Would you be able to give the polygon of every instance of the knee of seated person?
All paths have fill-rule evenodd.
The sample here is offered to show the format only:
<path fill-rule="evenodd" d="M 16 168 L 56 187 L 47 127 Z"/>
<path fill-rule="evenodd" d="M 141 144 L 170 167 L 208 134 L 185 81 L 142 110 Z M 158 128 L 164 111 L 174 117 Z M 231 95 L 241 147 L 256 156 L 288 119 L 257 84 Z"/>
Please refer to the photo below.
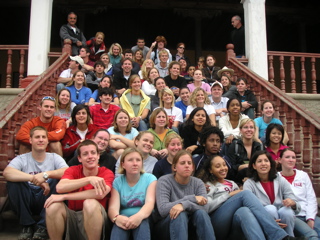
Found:
<path fill-rule="evenodd" d="M 86 199 L 85 201 L 84 199 L 83 206 L 83 211 L 87 213 L 88 214 L 95 214 L 98 212 L 96 211 L 101 211 L 100 203 L 95 199 Z"/>
<path fill-rule="evenodd" d="M 294 211 L 289 207 L 281 207 L 278 211 L 280 218 L 284 218 L 284 217 L 288 218 L 292 218 L 292 220 L 295 216 Z"/>
<path fill-rule="evenodd" d="M 50 206 L 46 208 L 46 214 L 48 217 L 58 215 L 67 211 L 65 209 L 65 204 L 62 202 L 55 202 L 50 205 Z"/>
<path fill-rule="evenodd" d="M 272 205 L 266 205 L 268 206 L 264 206 L 264 207 L 267 211 L 268 212 L 275 218 L 277 218 L 278 214 L 278 210 L 277 210 L 276 206 Z"/>

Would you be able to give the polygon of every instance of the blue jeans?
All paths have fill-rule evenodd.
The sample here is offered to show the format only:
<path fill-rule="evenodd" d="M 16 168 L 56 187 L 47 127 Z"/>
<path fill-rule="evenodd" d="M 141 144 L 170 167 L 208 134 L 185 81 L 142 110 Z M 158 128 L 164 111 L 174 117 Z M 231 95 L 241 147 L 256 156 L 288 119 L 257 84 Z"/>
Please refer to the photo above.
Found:
<path fill-rule="evenodd" d="M 145 121 L 144 120 L 140 120 L 139 123 L 139 125 L 137 129 L 139 131 L 144 131 L 148 130 L 148 127 Z"/>
<path fill-rule="evenodd" d="M 306 222 L 306 217 L 296 216 L 294 224 L 294 234 L 297 236 L 305 236 L 307 239 L 312 240 L 318 240 L 320 235 L 318 235 L 319 233 L 319 223 L 320 218 L 318 217 L 315 218 L 314 230 L 313 228 L 312 230 Z M 316 231 L 317 229 L 318 231 L 318 232 Z"/>
<path fill-rule="evenodd" d="M 284 223 L 288 226 L 283 229 L 289 234 L 287 235 L 294 237 L 293 229 L 294 229 L 295 216 L 294 212 L 291 208 L 287 207 L 282 207 L 279 209 L 275 208 L 277 207 L 273 205 L 269 205 L 265 206 L 265 208 L 270 214 L 274 219 L 281 219 L 281 223 Z"/>
<path fill-rule="evenodd" d="M 273 218 L 269 215 L 255 195 L 249 191 L 245 190 L 240 192 L 227 200 L 216 210 L 210 214 L 211 222 L 216 234 L 216 238 L 222 240 L 227 239 L 230 232 L 234 229 L 241 229 L 243 233 L 247 239 L 265 239 L 264 236 L 273 240 L 282 239 L 288 235 L 284 230 L 280 228 Z"/>
<path fill-rule="evenodd" d="M 130 239 L 130 235 L 132 232 L 133 238 L 135 240 L 147 240 L 151 239 L 150 232 L 150 228 L 148 219 L 144 219 L 141 223 L 136 229 L 126 230 L 123 229 L 119 227 L 115 224 L 113 225 L 111 233 L 111 240 L 123 240 Z"/>
<path fill-rule="evenodd" d="M 194 229 L 195 227 L 195 232 L 198 239 L 205 240 L 215 240 L 214 232 L 211 223 L 210 225 L 210 220 L 209 216 L 206 211 L 202 210 L 197 210 L 194 212 L 189 214 L 185 211 L 181 212 L 176 219 L 170 219 L 170 215 L 155 224 L 154 228 L 158 239 L 184 240 L 188 240 L 188 228 L 189 222 Z"/>
<path fill-rule="evenodd" d="M 18 215 L 19 219 L 19 223 L 24 226 L 32 225 L 36 223 L 32 216 L 32 215 L 36 214 L 40 214 L 40 219 L 37 225 L 46 228 L 45 217 L 45 213 L 44 204 L 47 199 L 51 194 L 56 193 L 56 185 L 59 181 L 56 179 L 49 179 L 48 181 L 50 188 L 50 193 L 46 196 L 43 195 L 43 190 L 39 187 L 33 185 L 29 185 L 28 182 L 13 182 L 7 181 L 7 190 L 11 206 L 14 212 Z"/>

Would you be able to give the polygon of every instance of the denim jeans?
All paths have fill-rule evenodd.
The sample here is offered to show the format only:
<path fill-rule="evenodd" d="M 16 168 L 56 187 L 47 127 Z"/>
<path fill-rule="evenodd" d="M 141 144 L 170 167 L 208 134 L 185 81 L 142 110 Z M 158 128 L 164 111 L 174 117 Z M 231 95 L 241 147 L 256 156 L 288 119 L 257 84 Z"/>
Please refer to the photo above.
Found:
<path fill-rule="evenodd" d="M 133 239 L 136 240 L 147 240 L 151 239 L 150 232 L 150 228 L 148 219 L 144 219 L 141 223 L 136 229 L 126 230 L 123 229 L 119 227 L 115 224 L 113 225 L 111 233 L 111 240 L 126 240 L 130 239 L 130 235 L 132 232 Z"/>
<path fill-rule="evenodd" d="M 170 215 L 155 224 L 154 229 L 155 227 L 156 238 L 159 239 L 183 240 L 188 240 L 188 230 L 189 223 L 195 231 L 197 238 L 203 240 L 215 240 L 214 232 L 211 223 L 210 225 L 210 220 L 209 216 L 206 211 L 202 210 L 197 210 L 192 213 L 188 213 L 185 211 L 181 212 L 176 219 L 170 219 Z"/>
<path fill-rule="evenodd" d="M 139 131 L 144 131 L 148 130 L 148 127 L 145 121 L 144 120 L 140 120 L 139 123 L 139 125 L 137 129 Z"/>
<path fill-rule="evenodd" d="M 319 230 L 319 219 L 320 221 L 319 217 L 316 217 L 314 227 L 314 229 L 310 228 L 310 226 L 305 222 L 306 218 L 304 217 L 296 216 L 294 224 L 294 234 L 297 236 L 305 236 L 307 239 L 312 240 L 318 240 L 318 234 L 315 229 Z M 316 225 L 317 223 L 318 225 Z"/>
<path fill-rule="evenodd" d="M 50 188 L 50 193 L 46 196 L 43 195 L 43 190 L 39 187 L 33 185 L 29 185 L 28 182 L 13 182 L 7 181 L 7 188 L 10 204 L 14 212 L 18 215 L 19 219 L 19 223 L 24 226 L 32 225 L 36 223 L 32 216 L 32 215 L 36 214 L 40 214 L 40 219 L 37 225 L 46 228 L 45 217 L 45 213 L 44 204 L 47 199 L 51 194 L 56 193 L 56 185 L 59 181 L 56 179 L 49 179 L 48 181 Z"/>
<path fill-rule="evenodd" d="M 276 240 L 278 239 L 282 239 L 288 235 L 284 230 L 280 228 L 273 218 L 269 215 L 260 202 L 252 192 L 244 190 L 225 201 L 219 208 L 210 214 L 211 222 L 215 230 L 216 238 L 222 240 L 227 239 L 230 232 L 234 229 L 241 229 L 247 239 L 265 239 L 264 236 L 268 239 Z"/>
<path fill-rule="evenodd" d="M 270 214 L 274 219 L 281 219 L 281 223 L 284 223 L 288 226 L 283 229 L 289 234 L 287 235 L 294 237 L 294 231 L 293 233 L 295 219 L 295 215 L 293 210 L 289 207 L 282 207 L 279 209 L 275 208 L 277 207 L 273 205 L 269 205 L 265 206 L 265 208 Z"/>

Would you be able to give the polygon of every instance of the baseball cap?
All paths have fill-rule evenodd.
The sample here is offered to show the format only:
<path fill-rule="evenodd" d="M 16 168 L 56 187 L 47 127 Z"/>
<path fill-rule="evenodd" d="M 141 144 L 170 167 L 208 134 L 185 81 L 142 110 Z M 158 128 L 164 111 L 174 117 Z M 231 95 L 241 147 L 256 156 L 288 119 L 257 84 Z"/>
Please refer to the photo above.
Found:
<path fill-rule="evenodd" d="M 84 63 L 83 59 L 79 56 L 70 56 L 70 59 L 77 62 L 82 66 L 84 65 Z"/>
<path fill-rule="evenodd" d="M 211 87 L 212 89 L 215 85 L 219 85 L 223 90 L 223 86 L 220 82 L 216 81 L 214 82 L 213 82 Z"/>

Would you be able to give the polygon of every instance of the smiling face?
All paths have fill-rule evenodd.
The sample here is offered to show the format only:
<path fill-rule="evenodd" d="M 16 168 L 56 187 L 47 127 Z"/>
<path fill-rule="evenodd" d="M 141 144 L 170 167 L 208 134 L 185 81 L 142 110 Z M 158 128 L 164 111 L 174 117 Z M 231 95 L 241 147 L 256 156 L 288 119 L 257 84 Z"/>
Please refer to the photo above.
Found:
<path fill-rule="evenodd" d="M 229 86 L 230 84 L 230 82 L 227 76 L 222 76 L 221 79 L 221 84 L 225 87 Z"/>
<path fill-rule="evenodd" d="M 108 146 L 108 143 L 110 138 L 109 134 L 105 131 L 99 131 L 93 139 L 93 141 L 97 144 L 99 151 L 100 152 L 105 151 Z"/>
<path fill-rule="evenodd" d="M 80 71 L 78 71 L 74 77 L 74 83 L 80 86 L 81 86 L 83 85 L 85 80 L 84 75 L 84 73 Z"/>
<path fill-rule="evenodd" d="M 149 69 L 153 67 L 154 65 L 152 60 L 151 59 L 147 59 L 149 60 L 146 60 L 146 64 L 145 65 L 147 69 Z"/>
<path fill-rule="evenodd" d="M 239 101 L 235 99 L 233 99 L 230 103 L 229 108 L 228 106 L 228 111 L 230 115 L 236 116 L 240 114 L 240 111 L 241 107 Z"/>
<path fill-rule="evenodd" d="M 73 26 L 74 28 L 77 21 L 77 16 L 74 14 L 72 13 L 68 15 L 68 19 L 67 19 L 70 26 L 71 24 L 72 28 Z"/>
<path fill-rule="evenodd" d="M 197 92 L 195 97 L 196 103 L 204 103 L 205 101 L 205 95 L 203 90 L 201 90 Z"/>
<path fill-rule="evenodd" d="M 186 70 L 187 64 L 186 60 L 184 59 L 180 59 L 179 61 L 181 68 L 182 69 Z"/>
<path fill-rule="evenodd" d="M 195 76 L 194 75 L 195 70 L 196 70 L 194 66 L 190 66 L 192 67 L 189 67 L 188 71 L 188 75 L 191 77 Z"/>
<path fill-rule="evenodd" d="M 132 81 L 131 86 L 132 90 L 136 91 L 140 91 L 141 87 L 141 82 L 140 77 L 137 77 Z"/>
<path fill-rule="evenodd" d="M 162 100 L 163 102 L 168 104 L 171 105 L 171 104 L 173 100 L 173 99 L 172 95 L 169 94 L 165 92 L 162 97 Z"/>
<path fill-rule="evenodd" d="M 281 131 L 277 130 L 279 129 L 273 128 L 270 133 L 269 138 L 271 143 L 278 144 L 280 144 L 282 139 L 282 135 Z"/>
<path fill-rule="evenodd" d="M 116 122 L 117 126 L 120 127 L 126 128 L 128 125 L 130 120 L 128 115 L 123 112 L 121 112 L 117 115 Z"/>
<path fill-rule="evenodd" d="M 145 45 L 145 43 L 144 39 L 138 39 L 137 41 L 137 45 L 139 49 L 143 49 Z"/>
<path fill-rule="evenodd" d="M 111 95 L 107 94 L 103 94 L 103 95 L 99 97 L 99 98 L 101 102 L 101 104 L 108 105 L 112 102 L 113 97 Z"/>
<path fill-rule="evenodd" d="M 99 45 L 103 42 L 104 38 L 101 34 L 98 34 L 96 37 L 96 43 Z"/>
<path fill-rule="evenodd" d="M 123 72 L 126 74 L 124 75 L 129 75 L 132 69 L 132 63 L 131 61 L 127 59 L 127 60 L 124 61 L 122 66 Z"/>
<path fill-rule="evenodd" d="M 29 139 L 33 151 L 46 151 L 47 146 L 49 142 L 47 134 L 47 132 L 43 130 L 35 130 L 32 136 L 31 138 L 30 136 L 30 141 Z"/>
<path fill-rule="evenodd" d="M 162 53 L 162 55 L 161 53 L 159 57 L 160 61 L 160 62 L 165 63 L 167 63 L 167 61 L 169 57 L 170 56 L 166 53 Z"/>
<path fill-rule="evenodd" d="M 128 154 L 127 154 L 121 164 L 122 168 L 125 170 L 126 174 L 140 174 L 140 172 L 143 166 L 143 161 L 140 154 L 137 152 L 132 152 Z"/>
<path fill-rule="evenodd" d="M 172 157 L 170 158 L 172 159 L 176 154 L 178 152 L 181 150 L 182 150 L 182 144 L 180 139 L 178 138 L 173 138 L 169 143 L 167 148 L 168 150 L 168 156 Z"/>
<path fill-rule="evenodd" d="M 159 77 L 159 73 L 158 73 L 157 69 L 151 69 L 148 76 L 151 81 L 153 82 L 155 78 Z"/>
<path fill-rule="evenodd" d="M 120 48 L 118 46 L 114 46 L 112 50 L 112 54 L 115 56 L 118 56 L 120 52 Z"/>
<path fill-rule="evenodd" d="M 182 155 L 177 162 L 173 167 L 173 171 L 174 171 L 177 177 L 182 178 L 187 178 L 191 176 L 194 169 L 193 161 L 191 157 L 188 155 Z"/>
<path fill-rule="evenodd" d="M 101 57 L 101 61 L 106 65 L 104 66 L 108 66 L 108 65 L 110 61 L 109 57 L 107 54 Z"/>
<path fill-rule="evenodd" d="M 293 151 L 289 150 L 285 150 L 287 151 L 283 152 L 282 156 L 279 161 L 281 163 L 283 171 L 284 170 L 291 170 L 295 168 L 296 160 L 296 155 Z"/>
<path fill-rule="evenodd" d="M 265 154 L 261 154 L 263 155 L 259 155 L 254 164 L 253 162 L 253 170 L 254 168 L 257 172 L 260 178 L 264 177 L 262 176 L 267 176 L 271 168 L 271 164 L 268 158 Z"/>
<path fill-rule="evenodd" d="M 68 90 L 62 90 L 60 93 L 59 97 L 58 98 L 59 101 L 62 106 L 64 106 L 68 104 L 70 100 L 70 94 Z"/>
<path fill-rule="evenodd" d="M 272 118 L 275 111 L 273 106 L 272 103 L 268 102 L 266 102 L 265 104 L 264 102 L 262 113 L 263 116 L 267 117 Z"/>
<path fill-rule="evenodd" d="M 192 120 L 193 121 L 195 126 L 203 126 L 206 122 L 206 115 L 204 110 L 200 110 L 198 111 L 197 111 Z"/>
<path fill-rule="evenodd" d="M 207 66 L 211 67 L 214 66 L 215 62 L 216 61 L 212 58 L 214 57 L 209 56 L 208 58 L 207 56 L 206 62 Z"/>
<path fill-rule="evenodd" d="M 175 64 L 171 66 L 173 67 L 169 70 L 171 75 L 175 77 L 179 76 L 180 72 L 180 65 L 179 64 Z"/>
<path fill-rule="evenodd" d="M 252 139 L 254 137 L 255 131 L 255 127 L 253 121 L 250 121 L 248 122 L 240 128 L 240 132 L 243 138 L 248 139 Z"/>
<path fill-rule="evenodd" d="M 181 89 L 180 93 L 180 97 L 183 102 L 188 102 L 190 98 L 190 91 L 186 88 L 182 88 L 184 89 Z"/>
<path fill-rule="evenodd" d="M 159 91 L 160 91 L 166 87 L 166 83 L 165 83 L 164 79 L 161 78 L 157 80 L 155 84 L 155 88 Z"/>
<path fill-rule="evenodd" d="M 196 70 L 194 73 L 193 79 L 198 82 L 202 81 L 203 79 L 202 71 L 200 70 Z"/>
<path fill-rule="evenodd" d="M 40 106 L 39 109 L 41 111 L 40 115 L 41 119 L 46 119 L 44 120 L 48 121 L 53 117 L 55 110 L 55 102 L 50 100 L 43 100 L 43 101 Z"/>
<path fill-rule="evenodd" d="M 75 118 L 76 118 L 77 125 L 82 124 L 86 124 L 88 117 L 87 111 L 84 109 L 79 110 L 76 114 Z"/>
<path fill-rule="evenodd" d="M 211 88 L 211 94 L 213 99 L 217 99 L 221 98 L 222 94 L 223 94 L 223 90 L 220 86 L 220 85 L 217 84 L 215 85 Z"/>
<path fill-rule="evenodd" d="M 247 86 L 243 80 L 239 80 L 241 81 L 237 82 L 237 85 L 236 85 L 238 92 L 243 93 L 244 93 L 247 88 Z"/>
<path fill-rule="evenodd" d="M 165 127 L 167 123 L 167 118 L 164 112 L 162 111 L 160 112 L 156 115 L 155 121 L 155 125 L 158 127 Z"/>
<path fill-rule="evenodd" d="M 182 43 L 177 49 L 177 50 L 179 54 L 183 54 L 185 50 L 185 47 Z"/>
<path fill-rule="evenodd" d="M 144 133 L 139 140 L 135 140 L 135 144 L 137 149 L 141 151 L 141 152 L 145 154 L 149 154 L 153 148 L 154 142 L 154 136 L 150 133 Z"/>
<path fill-rule="evenodd" d="M 136 51 L 135 55 L 134 55 L 136 60 L 141 60 L 143 56 L 142 55 L 140 51 Z"/>
<path fill-rule="evenodd" d="M 218 155 L 211 160 L 211 168 L 209 171 L 217 180 L 219 182 L 223 183 L 225 178 L 226 178 L 228 172 L 228 168 L 226 163 L 224 159 Z"/>
<path fill-rule="evenodd" d="M 204 145 L 206 155 L 213 155 L 219 153 L 221 147 L 221 143 L 219 135 L 214 133 L 215 134 L 210 134 L 206 141 Z"/>
<path fill-rule="evenodd" d="M 100 86 L 103 88 L 108 87 L 108 89 L 111 85 L 111 82 L 109 78 L 108 77 L 104 77 L 100 82 Z"/>
<path fill-rule="evenodd" d="M 157 42 L 157 45 L 159 50 L 164 48 L 164 42 L 160 41 L 161 42 Z"/>
<path fill-rule="evenodd" d="M 81 146 L 80 151 L 80 155 L 78 155 L 78 159 L 80 163 L 81 162 L 84 168 L 87 169 L 92 170 L 98 167 L 98 163 L 99 161 L 100 155 L 97 151 L 96 147 L 93 145 L 84 145 L 86 146 Z"/>

